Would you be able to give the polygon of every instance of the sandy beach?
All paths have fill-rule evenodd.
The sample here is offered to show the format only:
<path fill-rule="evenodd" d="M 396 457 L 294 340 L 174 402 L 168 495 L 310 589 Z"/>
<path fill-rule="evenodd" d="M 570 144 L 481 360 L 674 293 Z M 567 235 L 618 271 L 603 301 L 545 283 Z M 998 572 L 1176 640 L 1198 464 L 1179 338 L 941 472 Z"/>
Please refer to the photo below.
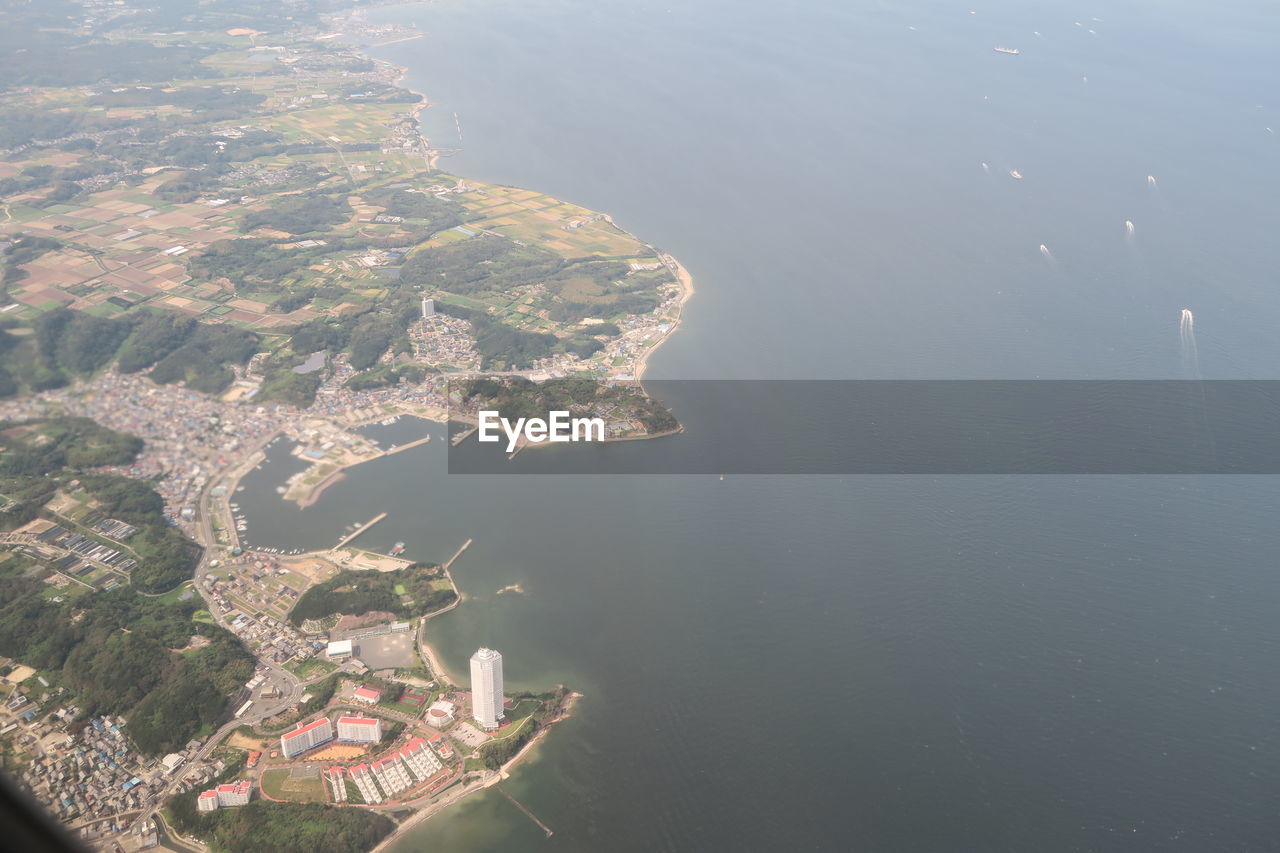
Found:
<path fill-rule="evenodd" d="M 572 717 L 573 708 L 582 697 L 581 693 L 571 692 L 565 698 L 556 717 L 545 725 L 510 759 L 497 770 L 478 783 L 449 789 L 448 794 L 438 801 L 427 805 L 398 825 L 391 833 L 369 852 L 382 853 L 406 835 L 414 828 L 468 795 L 496 785 L 510 777 L 510 771 L 529 756 L 537 745 L 542 741 L 555 725 Z"/>
<path fill-rule="evenodd" d="M 677 309 L 677 314 L 666 333 L 642 354 L 635 364 L 634 375 L 637 380 L 642 379 L 647 367 L 648 360 L 655 350 L 671 336 L 676 332 L 686 303 L 694 295 L 695 291 L 692 276 L 675 257 L 669 254 L 660 252 L 659 256 L 662 260 L 673 272 L 683 291 Z"/>

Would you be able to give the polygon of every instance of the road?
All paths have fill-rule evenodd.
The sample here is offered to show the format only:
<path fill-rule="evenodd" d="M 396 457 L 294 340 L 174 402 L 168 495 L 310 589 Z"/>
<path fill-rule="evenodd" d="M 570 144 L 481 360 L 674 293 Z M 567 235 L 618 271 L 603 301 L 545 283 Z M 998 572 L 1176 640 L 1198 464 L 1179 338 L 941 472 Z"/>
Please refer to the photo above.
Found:
<path fill-rule="evenodd" d="M 269 700 L 254 698 L 250 709 L 244 716 L 227 721 L 207 739 L 191 763 L 204 761 L 223 740 L 241 726 L 256 724 L 291 707 L 299 702 L 307 684 L 319 679 L 305 682 L 279 664 L 258 660 L 257 673 L 264 676 L 262 687 L 273 686 L 280 689 L 281 694 L 277 699 Z M 218 543 L 213 528 L 213 509 L 211 505 L 211 491 L 240 466 L 236 466 L 217 477 L 210 478 L 196 503 L 196 541 L 205 548 L 201 560 L 195 571 L 193 586 L 203 598 L 206 608 L 220 627 L 230 630 L 224 615 L 220 613 L 212 598 L 212 593 L 200 583 L 200 579 L 210 567 Z M 179 769 L 158 795 L 154 804 L 143 812 L 142 819 L 151 818 L 174 791 L 184 775 Z M 243 458 L 251 459 L 277 436 L 271 435 L 264 439 Z"/>

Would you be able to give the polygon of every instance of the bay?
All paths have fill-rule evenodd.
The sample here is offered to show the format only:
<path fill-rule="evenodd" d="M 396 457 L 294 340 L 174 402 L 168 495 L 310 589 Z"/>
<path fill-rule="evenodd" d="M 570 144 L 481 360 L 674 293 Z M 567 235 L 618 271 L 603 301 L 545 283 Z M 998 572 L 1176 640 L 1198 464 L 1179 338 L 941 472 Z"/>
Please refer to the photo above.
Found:
<path fill-rule="evenodd" d="M 402 539 L 412 558 L 443 559 L 470 536 L 476 542 L 454 569 L 465 604 L 431 624 L 431 640 L 456 677 L 478 645 L 500 648 L 513 689 L 564 683 L 586 694 L 578 709 L 503 786 L 556 832 L 549 840 L 498 793 L 485 793 L 413 830 L 397 850 L 1061 850 L 1264 849 L 1273 845 L 1277 778 L 1276 481 L 1262 477 L 472 477 L 447 475 L 442 441 L 359 467 L 304 512 L 274 494 L 294 463 L 280 446 L 239 497 L 256 545 L 327 547 L 343 525 L 390 513 L 361 543 L 381 551 Z M 698 284 L 679 331 L 650 361 L 651 376 L 679 378 L 1196 378 L 1271 378 L 1275 373 L 1276 139 L 1275 12 L 1263 3 L 1132 2 L 1103 9 L 1072 2 L 964 7 L 941 3 L 446 1 L 371 11 L 374 20 L 418 23 L 427 37 L 375 50 L 409 69 L 406 82 L 432 98 L 423 124 L 437 145 L 452 146 L 457 112 L 464 150 L 443 163 L 464 176 L 534 188 L 614 215 L 619 224 L 680 257 Z M 1194 311 L 1198 362 L 1190 362 L 1178 326 L 1183 307 Z"/>

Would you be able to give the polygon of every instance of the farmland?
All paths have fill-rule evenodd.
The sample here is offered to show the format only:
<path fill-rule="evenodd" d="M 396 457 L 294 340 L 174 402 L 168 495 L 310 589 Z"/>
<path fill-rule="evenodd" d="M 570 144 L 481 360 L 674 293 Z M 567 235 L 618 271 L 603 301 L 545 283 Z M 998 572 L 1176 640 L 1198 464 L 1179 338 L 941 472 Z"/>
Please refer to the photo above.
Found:
<path fill-rule="evenodd" d="M 268 358 L 258 366 L 271 394 L 286 403 L 307 404 L 315 387 L 284 375 L 312 351 L 318 333 L 324 349 L 350 352 L 357 371 L 398 355 L 420 359 L 430 370 L 484 367 L 521 370 L 557 361 L 563 369 L 603 371 L 618 360 L 619 337 L 599 332 L 599 321 L 673 320 L 680 288 L 653 248 L 616 227 L 608 217 L 534 191 L 465 180 L 439 169 L 440 154 L 417 130 L 423 98 L 397 86 L 399 71 L 310 31 L 140 32 L 123 27 L 109 36 L 112 48 L 155 52 L 128 83 L 50 84 L 0 94 L 0 146 L 0 323 L 17 333 L 57 308 L 114 320 L 158 311 L 250 332 Z M 52 382 L 37 368 L 51 357 L 30 344 L 13 355 L 33 366 L 0 383 L 1 394 Z M 401 273 L 439 260 L 457 266 L 466 288 Z M 423 296 L 454 320 L 423 335 L 410 332 Z M 520 276 L 490 277 L 486 261 L 493 245 L 525 270 Z M 222 389 L 242 365 L 237 358 L 188 369 L 219 374 L 207 389 Z M 645 332 L 631 335 L 627 348 L 656 336 Z M 474 348 L 451 343 L 457 334 L 474 340 Z M 158 68 L 181 72 L 167 78 L 152 77 Z M 293 344 L 292 336 L 305 327 L 307 340 Z M 40 104 L 39 120 L 23 108 Z"/>

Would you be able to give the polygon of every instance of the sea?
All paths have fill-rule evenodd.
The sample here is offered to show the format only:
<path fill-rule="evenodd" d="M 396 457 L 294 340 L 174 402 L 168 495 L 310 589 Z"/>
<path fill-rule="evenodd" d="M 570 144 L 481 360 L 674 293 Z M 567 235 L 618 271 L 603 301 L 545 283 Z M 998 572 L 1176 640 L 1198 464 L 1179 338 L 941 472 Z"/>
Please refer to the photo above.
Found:
<path fill-rule="evenodd" d="M 554 832 L 549 837 L 498 790 L 476 795 L 405 834 L 395 851 L 1257 851 L 1280 847 L 1280 481 L 1270 476 L 449 475 L 441 429 L 407 417 L 372 433 L 392 444 L 433 432 L 437 441 L 359 467 L 301 512 L 274 491 L 299 464 L 280 444 L 238 497 L 255 545 L 327 548 L 347 525 L 389 512 L 359 543 L 381 551 L 402 540 L 411 558 L 441 561 L 475 538 L 454 569 L 464 604 L 430 623 L 429 638 L 453 676 L 465 681 L 468 656 L 480 645 L 500 649 L 510 690 L 566 685 L 585 695 L 572 718 L 555 729 L 501 787 Z M 1127 0 L 1115 3 L 909 0 L 440 0 L 369 11 L 371 22 L 415 24 L 426 36 L 371 50 L 407 69 L 406 84 L 430 96 L 422 124 L 452 173 L 539 190 L 612 215 L 621 226 L 679 257 L 697 283 L 678 330 L 650 359 L 650 377 L 680 379 L 1280 379 L 1280 290 L 1276 287 L 1280 143 L 1280 7 L 1252 1 Z"/>

